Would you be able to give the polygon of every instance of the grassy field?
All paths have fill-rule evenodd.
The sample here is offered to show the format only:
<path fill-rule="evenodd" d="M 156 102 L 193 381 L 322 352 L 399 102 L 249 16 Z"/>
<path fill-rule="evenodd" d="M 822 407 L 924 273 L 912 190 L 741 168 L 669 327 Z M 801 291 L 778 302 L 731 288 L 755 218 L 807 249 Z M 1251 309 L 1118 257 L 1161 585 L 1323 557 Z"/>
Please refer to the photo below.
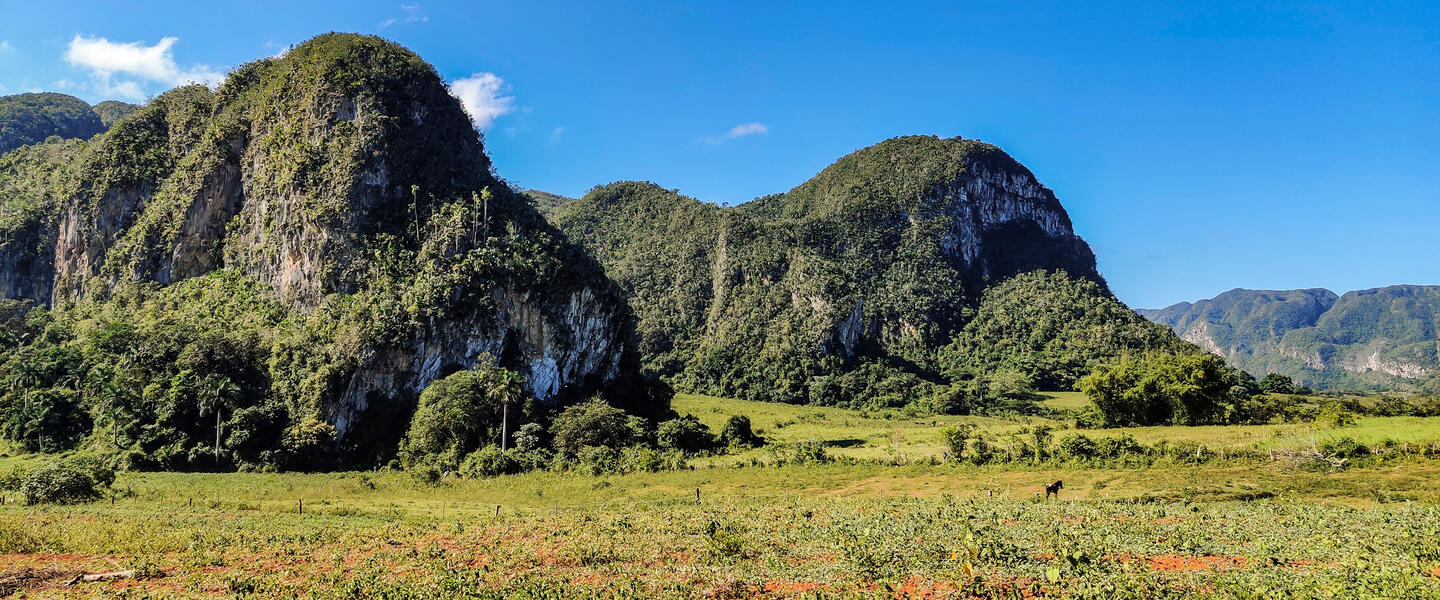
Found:
<path fill-rule="evenodd" d="M 0 598 L 316 597 L 321 598 L 924 598 L 1023 597 L 1114 598 L 1213 597 L 1440 598 L 1440 491 L 1440 462 L 1421 459 L 1329 472 L 1295 470 L 1283 463 L 1119 466 L 893 464 L 882 460 L 814 465 L 756 466 L 743 459 L 765 449 L 696 461 L 694 470 L 595 477 L 546 472 L 426 485 L 401 472 L 306 474 L 121 473 L 112 500 L 59 508 L 0 504 Z M 959 417 L 914 417 L 681 396 L 674 405 L 716 428 L 731 414 L 746 414 L 772 442 L 824 441 L 835 454 L 867 459 L 938 452 L 940 427 L 967 420 L 997 434 L 1027 425 L 1022 421 Z M 1291 445 L 1338 432 L 1290 426 L 1123 429 L 1141 440 L 1191 439 L 1217 445 Z M 1440 439 L 1440 419 L 1366 419 L 1340 432 L 1355 438 Z M 1035 498 L 1041 484 L 1061 478 L 1066 484 L 1059 502 Z M 131 570 L 124 579 L 66 584 L 79 574 Z M 0 457 L 0 472 L 36 461 L 35 457 Z"/>
<path fill-rule="evenodd" d="M 986 433 L 999 437 L 1039 423 L 1058 428 L 1056 438 L 1077 431 L 1064 431 L 1070 423 L 1037 417 L 1025 417 L 1013 420 L 962 416 L 927 416 L 907 417 L 900 411 L 862 413 L 845 409 L 745 401 L 683 394 L 677 396 L 672 407 L 680 413 L 693 415 L 712 428 L 719 428 L 731 414 L 747 415 L 758 432 L 772 442 L 818 441 L 824 443 L 832 454 L 860 459 L 898 459 L 919 460 L 942 456 L 944 449 L 940 429 L 961 422 L 975 423 Z M 1180 427 L 1140 427 L 1079 431 L 1091 437 L 1133 436 L 1139 443 L 1152 444 L 1160 441 L 1201 443 L 1214 450 L 1235 450 L 1253 447 L 1269 450 L 1308 447 L 1347 436 L 1365 445 L 1388 439 L 1402 443 L 1440 440 L 1440 418 L 1402 417 L 1369 417 L 1360 419 L 1356 426 L 1336 429 L 1317 429 L 1310 424 Z M 1071 392 L 1050 393 L 1045 403 L 1056 408 L 1081 408 L 1089 402 L 1082 394 Z M 738 459 L 765 454 L 762 449 L 698 462 L 704 465 L 733 463 Z"/>

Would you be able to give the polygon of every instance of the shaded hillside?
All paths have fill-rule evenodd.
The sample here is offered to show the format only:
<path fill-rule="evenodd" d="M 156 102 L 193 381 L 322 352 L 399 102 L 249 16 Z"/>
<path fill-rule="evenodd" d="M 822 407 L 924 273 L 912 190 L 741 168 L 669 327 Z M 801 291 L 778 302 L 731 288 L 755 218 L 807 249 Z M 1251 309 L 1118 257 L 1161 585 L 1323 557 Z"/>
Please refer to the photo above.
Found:
<path fill-rule="evenodd" d="M 1269 372 L 1282 373 L 1311 386 L 1368 388 L 1406 386 L 1408 381 L 1424 379 L 1440 368 L 1436 330 L 1440 328 L 1440 286 L 1412 286 L 1404 285 L 1350 292 L 1340 297 L 1324 289 L 1280 291 L 1232 290 L 1209 300 L 1178 304 L 1165 309 L 1141 311 L 1147 318 L 1170 327 L 1185 339 L 1226 358 L 1236 366 L 1259 376 Z"/>
<path fill-rule="evenodd" d="M 92 141 L 67 140 L 30 146 L 0 157 L 0 234 L 0 293 L 54 308 L 12 312 L 16 334 L 4 357 L 7 395 L 0 405 L 31 407 L 33 398 L 53 397 L 49 412 L 68 423 L 90 422 L 161 468 L 186 468 L 200 463 L 207 447 L 207 415 L 219 410 L 234 464 L 304 466 L 339 445 L 342 463 L 368 465 L 394 447 L 420 389 L 436 378 L 487 359 L 522 373 L 527 391 L 549 406 L 634 381 L 631 316 L 622 297 L 586 253 L 564 243 L 523 197 L 495 177 L 474 126 L 433 68 L 410 51 L 376 37 L 329 33 L 285 53 L 238 67 L 216 91 L 194 85 L 166 92 Z M 65 435 L 42 428 L 34 441 L 42 447 Z M 634 395 L 616 399 L 645 408 L 651 399 Z M 105 398 L 103 406 L 76 402 L 74 398 Z"/>
<path fill-rule="evenodd" d="M 574 241 L 584 245 L 628 295 L 638 318 L 639 348 L 649 371 L 669 377 L 680 389 L 755 399 L 832 404 L 897 404 L 913 401 L 947 382 L 944 370 L 1019 364 L 1019 360 L 997 361 L 986 346 L 1013 333 L 993 329 L 955 342 L 942 365 L 937 354 L 974 315 L 987 288 L 1022 273 L 1043 269 L 1055 273 L 1037 278 L 1064 287 L 1075 281 L 1091 282 L 1074 293 L 1086 299 L 1080 308 L 1064 302 L 1036 305 L 1035 310 L 1060 315 L 1079 310 L 1101 320 L 1118 315 L 1129 325 L 1117 327 L 1112 345 L 1054 362 L 1034 354 L 1032 345 L 1047 345 L 1045 339 L 1014 344 L 1015 351 L 1034 357 L 1022 370 L 1043 385 L 1069 386 L 1080 366 L 1119 351 L 1169 347 L 1174 337 L 1156 332 L 1111 296 L 1097 272 L 1089 246 L 1072 232 L 1069 218 L 1052 192 L 1037 182 L 1030 172 L 995 146 L 972 140 L 914 136 L 889 140 L 846 156 L 794 190 L 726 209 L 648 183 L 622 182 L 596 188 L 581 199 L 561 205 L 548 216 Z M 1044 328 L 1025 337 L 1067 336 L 1075 331 Z"/>
<path fill-rule="evenodd" d="M 42 142 L 51 137 L 87 139 L 107 129 L 108 125 L 85 101 L 73 96 L 55 93 L 28 93 L 0 97 L 0 153 L 4 153 L 19 147 Z"/>

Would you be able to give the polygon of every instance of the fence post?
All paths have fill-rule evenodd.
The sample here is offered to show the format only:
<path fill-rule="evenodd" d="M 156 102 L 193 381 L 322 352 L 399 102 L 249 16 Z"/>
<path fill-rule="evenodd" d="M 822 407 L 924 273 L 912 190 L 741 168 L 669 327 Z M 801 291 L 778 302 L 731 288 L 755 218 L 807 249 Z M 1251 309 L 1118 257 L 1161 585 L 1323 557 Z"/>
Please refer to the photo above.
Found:
<path fill-rule="evenodd" d="M 695 496 L 696 504 L 700 504 L 701 499 L 700 492 L 700 488 L 696 488 Z"/>
<path fill-rule="evenodd" d="M 496 509 L 495 516 L 498 518 L 500 516 L 501 506 L 502 505 L 497 504 Z"/>
<path fill-rule="evenodd" d="M 300 515 L 303 515 L 303 499 L 299 499 L 298 502 L 298 509 L 297 513 Z"/>

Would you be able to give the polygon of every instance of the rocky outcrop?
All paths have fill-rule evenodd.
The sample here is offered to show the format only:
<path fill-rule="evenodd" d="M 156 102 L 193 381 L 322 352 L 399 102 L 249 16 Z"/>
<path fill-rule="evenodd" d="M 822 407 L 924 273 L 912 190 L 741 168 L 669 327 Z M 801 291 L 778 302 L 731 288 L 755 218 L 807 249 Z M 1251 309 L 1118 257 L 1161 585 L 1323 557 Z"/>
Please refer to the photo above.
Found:
<path fill-rule="evenodd" d="M 591 259 L 567 245 L 519 194 L 495 177 L 474 126 L 432 68 L 409 51 L 378 38 L 333 34 L 309 41 L 281 56 L 241 66 L 215 92 L 195 85 L 166 93 L 85 145 L 76 159 L 80 165 L 55 197 L 23 199 L 44 208 L 6 227 L 13 235 L 0 246 L 0 293 L 45 304 L 88 301 L 131 283 L 171 285 L 223 271 L 255 283 L 287 309 L 295 326 L 345 332 L 342 340 L 318 340 L 296 360 L 312 360 L 296 377 L 322 370 L 329 378 L 304 392 L 276 388 L 295 412 L 314 411 L 331 422 L 343 438 L 376 402 L 408 402 L 434 379 L 482 360 L 495 360 L 525 376 L 527 389 L 540 401 L 556 402 L 590 393 L 625 375 L 633 324 L 628 307 Z M 53 186 L 25 185 L 5 194 Z"/>
<path fill-rule="evenodd" d="M 971 139 L 909 136 L 888 140 L 847 155 L 790 191 L 728 208 L 705 203 L 646 182 L 620 182 L 596 188 L 583 198 L 551 205 L 548 217 L 570 238 L 585 246 L 627 294 L 636 313 L 645 363 L 656 374 L 672 376 L 681 388 L 708 393 L 793 402 L 819 401 L 836 380 L 867 361 L 884 362 L 934 380 L 935 352 L 948 341 L 987 287 L 1021 273 L 1037 270 L 1061 271 L 1103 285 L 1088 245 L 1073 232 L 1069 217 L 1052 192 L 999 148 Z"/>

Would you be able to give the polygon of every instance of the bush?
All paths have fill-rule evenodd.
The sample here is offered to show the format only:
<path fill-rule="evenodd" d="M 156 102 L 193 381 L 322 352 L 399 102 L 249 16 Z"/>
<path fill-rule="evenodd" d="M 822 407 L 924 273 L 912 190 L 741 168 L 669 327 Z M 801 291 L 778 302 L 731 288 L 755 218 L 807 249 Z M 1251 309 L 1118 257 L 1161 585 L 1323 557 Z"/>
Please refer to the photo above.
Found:
<path fill-rule="evenodd" d="M 628 416 L 622 411 L 597 398 L 568 408 L 561 412 L 552 423 L 551 430 L 556 449 L 568 456 L 578 456 L 582 449 L 588 447 L 620 448 L 629 444 L 633 436 Z"/>
<path fill-rule="evenodd" d="M 726 447 L 759 447 L 764 445 L 765 440 L 753 432 L 749 418 L 742 415 L 731 415 L 722 428 L 719 437 L 719 444 Z"/>
<path fill-rule="evenodd" d="M 524 451 L 534 451 L 539 450 L 545 447 L 545 430 L 539 423 L 526 423 L 520 427 L 513 437 L 514 445 L 517 450 Z"/>
<path fill-rule="evenodd" d="M 1085 460 L 1097 457 L 1099 448 L 1095 441 L 1082 434 L 1074 434 L 1061 439 L 1057 446 L 1058 453 L 1063 457 L 1078 460 Z"/>
<path fill-rule="evenodd" d="M 817 441 L 803 441 L 790 444 L 771 445 L 770 451 L 776 466 L 791 464 L 799 465 L 826 464 L 834 461 L 828 454 L 823 444 Z"/>
<path fill-rule="evenodd" d="M 67 504 L 92 500 L 101 497 L 102 491 L 110 486 L 115 476 L 114 470 L 97 461 L 78 460 L 48 465 L 24 474 L 18 487 L 27 505 L 44 504 Z"/>
<path fill-rule="evenodd" d="M 1362 445 L 1352 438 L 1347 436 L 1324 443 L 1320 448 L 1321 453 L 1332 458 L 1357 458 L 1369 455 L 1371 451 L 1366 446 Z"/>
<path fill-rule="evenodd" d="M 715 448 L 716 440 L 709 429 L 691 414 L 682 417 L 665 421 L 659 424 L 656 430 L 656 445 L 663 450 L 672 450 L 687 453 L 695 453 Z"/>
<path fill-rule="evenodd" d="M 947 448 L 952 460 L 962 460 L 966 457 L 967 442 L 975 433 L 976 428 L 975 424 L 963 423 L 955 426 L 941 429 L 940 435 Z"/>
<path fill-rule="evenodd" d="M 1324 406 L 1316 416 L 1314 422 L 1317 427 L 1326 428 L 1337 428 L 1350 427 L 1356 425 L 1358 421 L 1358 414 L 1338 403 L 1331 403 Z"/>
<path fill-rule="evenodd" d="M 1096 441 L 1095 455 L 1102 458 L 1113 459 L 1129 456 L 1145 455 L 1147 451 L 1146 447 L 1141 444 L 1131 435 L 1127 434 L 1121 436 L 1101 438 Z"/>
<path fill-rule="evenodd" d="M 467 455 L 459 469 L 461 476 L 469 478 L 480 478 L 519 473 L 523 471 L 522 462 L 518 459 L 516 450 L 502 451 L 498 446 L 490 445 Z"/>

